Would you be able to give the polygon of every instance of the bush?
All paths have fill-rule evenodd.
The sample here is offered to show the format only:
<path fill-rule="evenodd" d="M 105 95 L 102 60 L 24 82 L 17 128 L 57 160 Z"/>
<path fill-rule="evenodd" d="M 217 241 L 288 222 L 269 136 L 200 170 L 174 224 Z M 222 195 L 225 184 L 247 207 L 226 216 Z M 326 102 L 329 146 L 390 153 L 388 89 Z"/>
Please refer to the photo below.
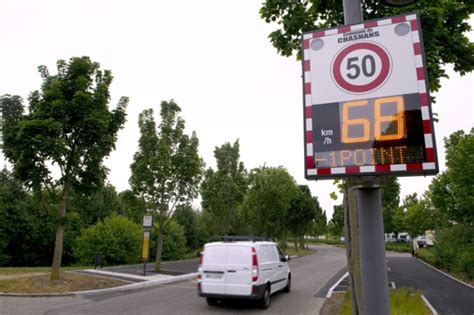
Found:
<path fill-rule="evenodd" d="M 99 222 L 95 225 L 81 231 L 81 235 L 77 238 L 74 250 L 74 254 L 81 264 L 86 265 L 92 265 L 95 260 L 95 256 L 97 252 L 102 252 L 104 259 L 104 265 L 111 265 L 138 263 L 140 259 L 142 236 L 142 229 L 139 225 L 124 217 L 113 213 L 112 215 Z"/>
<path fill-rule="evenodd" d="M 439 266 L 439 264 L 437 261 L 437 259 L 434 253 L 434 249 L 428 248 L 419 248 L 418 253 L 418 258 L 423 260 L 431 265 L 435 266 Z"/>
<path fill-rule="evenodd" d="M 412 244 L 410 243 L 394 243 L 386 242 L 385 245 L 385 249 L 389 251 L 402 252 L 406 252 L 410 253 L 412 249 Z"/>
<path fill-rule="evenodd" d="M 459 273 L 471 280 L 474 279 L 474 227 L 458 224 L 451 227 L 441 230 L 437 233 L 435 246 L 434 247 L 434 253 L 436 257 L 437 266 L 452 272 Z"/>
<path fill-rule="evenodd" d="M 186 242 L 185 232 L 183 226 L 172 220 L 167 226 L 164 233 L 163 245 L 162 254 L 162 260 L 167 261 L 183 259 L 187 251 Z M 158 236 L 158 224 L 153 226 L 152 234 L 151 253 L 153 254 L 152 259 L 156 259 L 156 252 Z"/>

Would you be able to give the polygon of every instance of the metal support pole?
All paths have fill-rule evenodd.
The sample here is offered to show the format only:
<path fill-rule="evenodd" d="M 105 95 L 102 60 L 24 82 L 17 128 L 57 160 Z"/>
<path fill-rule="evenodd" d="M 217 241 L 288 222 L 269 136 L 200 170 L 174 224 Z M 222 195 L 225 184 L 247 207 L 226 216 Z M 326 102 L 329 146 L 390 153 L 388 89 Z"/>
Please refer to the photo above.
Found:
<path fill-rule="evenodd" d="M 357 190 L 360 245 L 360 254 L 362 294 L 362 314 L 389 314 L 389 295 L 386 256 L 385 252 L 383 218 L 382 213 L 380 188 L 358 188 Z"/>
<path fill-rule="evenodd" d="M 363 22 L 361 3 L 360 0 L 343 0 L 344 20 L 345 24 L 351 24 Z"/>
<path fill-rule="evenodd" d="M 354 310 L 364 314 L 370 315 L 374 314 L 381 315 L 389 315 L 390 311 L 389 306 L 388 280 L 384 240 L 384 235 L 380 188 L 374 187 L 375 179 L 366 182 L 367 185 L 362 185 L 357 188 L 357 214 L 358 222 L 360 269 L 360 274 L 361 292 L 352 292 L 352 294 L 360 296 L 361 302 L 358 297 L 351 297 L 358 300 Z M 361 0 L 343 0 L 344 20 L 346 24 L 354 24 L 363 22 Z M 357 224 L 357 222 L 350 222 L 350 225 Z M 357 291 L 357 286 L 352 286 Z M 348 205 L 348 211 L 352 211 Z"/>

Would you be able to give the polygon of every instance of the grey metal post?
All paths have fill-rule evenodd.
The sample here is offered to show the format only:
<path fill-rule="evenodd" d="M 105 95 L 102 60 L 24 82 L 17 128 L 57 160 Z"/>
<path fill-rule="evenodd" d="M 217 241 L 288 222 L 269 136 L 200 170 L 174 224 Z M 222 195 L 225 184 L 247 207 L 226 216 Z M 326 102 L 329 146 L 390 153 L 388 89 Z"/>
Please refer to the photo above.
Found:
<path fill-rule="evenodd" d="M 363 22 L 361 3 L 360 0 L 343 0 L 344 20 L 345 24 L 351 24 Z"/>
<path fill-rule="evenodd" d="M 363 187 L 357 188 L 357 211 L 359 223 L 360 264 L 362 292 L 362 302 L 359 306 L 363 314 L 389 315 L 390 311 L 389 304 L 388 281 L 387 269 L 384 242 L 384 235 L 380 188 L 374 186 L 374 179 L 367 185 L 373 187 Z M 362 9 L 360 0 L 343 0 L 344 16 L 345 24 L 363 23 Z"/>
<path fill-rule="evenodd" d="M 357 188 L 357 197 L 360 239 L 360 258 L 362 293 L 362 314 L 390 314 L 388 280 L 385 248 L 384 241 L 384 232 L 382 212 L 380 188 L 374 188 Z"/>

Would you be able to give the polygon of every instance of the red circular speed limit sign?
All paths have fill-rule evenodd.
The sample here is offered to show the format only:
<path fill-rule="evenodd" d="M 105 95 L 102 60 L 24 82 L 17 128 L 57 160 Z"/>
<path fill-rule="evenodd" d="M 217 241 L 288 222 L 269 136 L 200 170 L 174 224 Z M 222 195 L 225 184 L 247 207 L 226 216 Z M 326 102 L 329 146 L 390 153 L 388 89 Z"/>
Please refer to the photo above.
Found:
<path fill-rule="evenodd" d="M 391 70 L 391 61 L 389 55 L 383 47 L 375 43 L 369 42 L 359 42 L 347 46 L 340 51 L 336 56 L 332 65 L 332 77 L 337 86 L 350 93 L 366 93 L 382 86 L 388 78 Z"/>

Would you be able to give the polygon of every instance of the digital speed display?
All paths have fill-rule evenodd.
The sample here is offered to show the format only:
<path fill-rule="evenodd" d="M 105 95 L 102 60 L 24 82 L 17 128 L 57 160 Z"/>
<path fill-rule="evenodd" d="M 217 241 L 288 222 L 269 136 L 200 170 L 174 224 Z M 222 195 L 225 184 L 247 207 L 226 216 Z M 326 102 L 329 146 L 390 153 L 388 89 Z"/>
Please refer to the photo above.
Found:
<path fill-rule="evenodd" d="M 415 12 L 402 15 L 369 21 L 353 25 L 347 25 L 304 33 L 302 37 L 302 52 L 305 146 L 305 178 L 310 179 L 328 179 L 349 176 L 379 175 L 390 174 L 398 176 L 429 175 L 438 173 L 435 141 L 419 17 Z"/>
<path fill-rule="evenodd" d="M 313 118 L 312 135 L 314 146 L 314 167 L 337 167 L 416 163 L 426 162 L 423 130 L 420 107 L 417 94 L 405 95 L 316 105 L 312 106 Z"/>

